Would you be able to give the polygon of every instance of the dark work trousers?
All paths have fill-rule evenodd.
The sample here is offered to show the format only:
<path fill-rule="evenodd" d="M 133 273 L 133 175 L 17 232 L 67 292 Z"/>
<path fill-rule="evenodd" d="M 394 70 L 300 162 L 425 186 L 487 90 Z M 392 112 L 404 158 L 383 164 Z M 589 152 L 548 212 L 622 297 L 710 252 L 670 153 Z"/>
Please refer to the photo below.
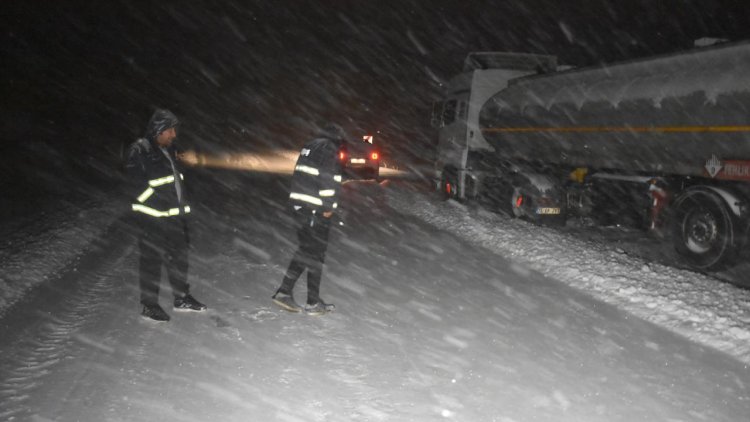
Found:
<path fill-rule="evenodd" d="M 159 218 L 144 216 L 137 219 L 140 226 L 139 246 L 140 254 L 140 292 L 142 304 L 158 304 L 162 264 L 166 267 L 168 279 L 175 297 L 180 297 L 190 292 L 187 281 L 189 236 L 185 219 L 180 217 Z"/>
<path fill-rule="evenodd" d="M 322 274 L 322 267 L 325 259 L 331 222 L 331 218 L 325 218 L 303 209 L 294 213 L 298 224 L 297 234 L 299 244 L 287 271 L 279 291 L 291 295 L 296 281 L 307 268 L 307 288 L 308 292 L 307 303 L 312 304 L 320 301 L 319 293 Z"/>

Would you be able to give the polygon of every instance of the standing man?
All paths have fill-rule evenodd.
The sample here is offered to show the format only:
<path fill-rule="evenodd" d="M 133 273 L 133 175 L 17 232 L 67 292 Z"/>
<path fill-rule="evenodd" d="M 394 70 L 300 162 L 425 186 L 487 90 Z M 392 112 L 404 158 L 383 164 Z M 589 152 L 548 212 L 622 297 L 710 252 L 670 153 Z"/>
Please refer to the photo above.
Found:
<path fill-rule="evenodd" d="M 174 298 L 173 309 L 183 311 L 203 311 L 207 308 L 190 295 L 187 281 L 189 240 L 187 218 L 190 208 L 187 202 L 184 177 L 179 169 L 174 143 L 179 119 L 168 110 L 157 109 L 148 123 L 145 137 L 137 140 L 128 149 L 126 167 L 128 179 L 132 188 L 132 209 L 139 234 L 138 243 L 140 252 L 139 279 L 142 316 L 157 321 L 169 321 L 170 317 L 158 304 L 161 265 L 165 265 Z"/>
<path fill-rule="evenodd" d="M 289 196 L 297 225 L 298 248 L 293 257 L 280 287 L 273 296 L 274 303 L 289 312 L 299 312 L 303 309 L 293 299 L 293 288 L 298 278 L 307 268 L 307 301 L 304 310 L 311 315 L 321 315 L 334 309 L 334 305 L 325 303 L 321 298 L 319 293 L 323 266 L 333 214 L 337 207 L 337 199 L 341 178 L 341 167 L 338 156 L 341 145 L 345 137 L 343 129 L 335 124 L 329 124 L 312 140 L 305 144 L 299 155 L 292 178 L 291 191 Z"/>

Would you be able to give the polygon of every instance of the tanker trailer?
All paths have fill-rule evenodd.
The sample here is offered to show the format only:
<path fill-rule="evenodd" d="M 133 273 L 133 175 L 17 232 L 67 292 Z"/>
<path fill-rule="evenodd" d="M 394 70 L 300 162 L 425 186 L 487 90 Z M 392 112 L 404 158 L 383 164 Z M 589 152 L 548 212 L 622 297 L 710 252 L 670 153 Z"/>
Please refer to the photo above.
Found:
<path fill-rule="evenodd" d="M 605 201 L 642 202 L 651 229 L 663 229 L 679 254 L 697 269 L 716 270 L 734 264 L 748 239 L 750 184 L 750 43 L 742 42 L 596 67 L 530 75 L 507 80 L 482 106 L 479 117 L 480 130 L 488 146 L 475 161 L 482 167 L 495 169 L 499 184 L 484 186 L 511 205 L 515 215 L 541 217 L 576 211 L 596 212 L 604 194 L 610 194 Z M 611 192 L 623 192 L 620 198 L 612 198 Z"/>

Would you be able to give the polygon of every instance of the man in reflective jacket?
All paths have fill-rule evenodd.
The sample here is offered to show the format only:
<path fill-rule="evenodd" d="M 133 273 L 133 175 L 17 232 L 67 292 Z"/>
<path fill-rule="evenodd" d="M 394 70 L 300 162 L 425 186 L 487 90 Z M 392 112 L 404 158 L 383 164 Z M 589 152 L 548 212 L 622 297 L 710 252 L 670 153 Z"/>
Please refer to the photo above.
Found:
<path fill-rule="evenodd" d="M 292 292 L 297 280 L 307 268 L 307 303 L 304 309 L 310 315 L 320 315 L 333 310 L 334 306 L 323 301 L 319 294 L 322 271 L 332 217 L 337 207 L 337 200 L 341 179 L 341 168 L 338 156 L 341 144 L 345 137 L 344 132 L 340 126 L 330 123 L 312 140 L 306 143 L 300 153 L 294 170 L 289 198 L 294 211 L 295 219 L 298 225 L 297 234 L 299 245 L 289 265 L 281 285 L 273 297 L 273 301 L 282 308 L 291 312 L 299 312 L 303 310 L 294 300 Z"/>
<path fill-rule="evenodd" d="M 158 321 L 167 321 L 171 318 L 158 304 L 161 265 L 165 265 L 174 298 L 174 310 L 202 311 L 207 308 L 190 295 L 187 281 L 189 237 L 186 216 L 191 212 L 187 201 L 184 177 L 179 168 L 174 142 L 179 121 L 175 115 L 168 110 L 158 109 L 152 116 L 147 127 L 146 136 L 128 146 L 126 168 L 132 190 L 131 207 L 139 233 L 138 242 L 140 253 L 139 277 L 140 295 L 143 317 Z"/>

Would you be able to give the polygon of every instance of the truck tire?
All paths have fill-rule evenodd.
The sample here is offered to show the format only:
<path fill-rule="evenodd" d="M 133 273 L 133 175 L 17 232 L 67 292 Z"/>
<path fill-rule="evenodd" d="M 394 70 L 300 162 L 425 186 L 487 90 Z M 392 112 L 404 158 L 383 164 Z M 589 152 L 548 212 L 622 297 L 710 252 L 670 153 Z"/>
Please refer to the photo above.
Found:
<path fill-rule="evenodd" d="M 678 197 L 673 205 L 672 228 L 673 241 L 676 251 L 688 260 L 691 265 L 699 270 L 714 271 L 723 269 L 733 264 L 739 255 L 739 249 L 735 244 L 737 237 L 735 231 L 738 226 L 725 202 L 716 192 L 703 188 L 693 188 L 687 190 Z"/>

